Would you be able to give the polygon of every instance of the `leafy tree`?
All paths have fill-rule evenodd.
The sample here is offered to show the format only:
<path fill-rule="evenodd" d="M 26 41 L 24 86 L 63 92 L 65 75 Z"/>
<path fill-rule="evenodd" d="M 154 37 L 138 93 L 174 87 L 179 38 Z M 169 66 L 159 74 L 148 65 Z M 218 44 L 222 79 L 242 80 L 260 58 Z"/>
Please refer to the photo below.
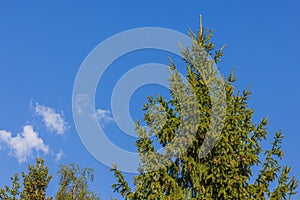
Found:
<path fill-rule="evenodd" d="M 94 177 L 94 173 L 93 169 L 89 168 L 85 168 L 81 169 L 79 165 L 71 164 L 67 165 L 61 164 L 59 172 L 58 170 L 58 174 L 60 178 L 59 183 L 60 187 L 57 193 L 56 198 L 58 200 L 100 200 L 99 196 L 97 195 L 89 189 L 89 181 L 93 181 Z"/>
<path fill-rule="evenodd" d="M 4 189 L 0 189 L 0 199 L 7 200 L 18 200 L 16 199 L 25 200 L 49 200 L 53 198 L 47 198 L 46 195 L 46 190 L 50 181 L 52 177 L 52 176 L 48 175 L 49 170 L 47 166 L 45 166 L 45 163 L 43 159 L 39 158 L 36 159 L 36 164 L 34 165 L 28 165 L 28 173 L 22 172 L 23 183 L 23 187 L 21 192 L 20 190 L 21 188 L 20 179 L 17 173 L 15 176 L 11 178 L 12 182 L 12 188 L 8 187 L 10 186 L 5 186 Z"/>
<path fill-rule="evenodd" d="M 48 175 L 49 169 L 45 164 L 44 160 L 40 158 L 36 158 L 36 165 L 28 165 L 28 173 L 22 172 L 23 184 L 20 183 L 20 179 L 17 173 L 11 179 L 12 183 L 12 187 L 6 186 L 2 189 L 0 189 L 0 200 L 52 200 L 54 197 L 46 197 L 46 190 L 50 181 L 52 177 L 51 175 Z M 66 165 L 62 164 L 58 172 L 59 178 L 60 179 L 59 186 L 60 186 L 55 198 L 57 200 L 100 200 L 99 196 L 89 190 L 89 181 L 93 181 L 94 175 L 93 169 L 89 168 L 80 168 L 79 165 L 72 164 Z"/>
<path fill-rule="evenodd" d="M 17 173 L 16 175 L 15 173 L 14 177 L 11 177 L 12 184 L 12 188 L 6 185 L 4 188 L 5 189 L 0 189 L 0 199 L 7 200 L 17 200 L 17 198 L 20 194 L 20 185 L 19 181 L 20 179 Z"/>
<path fill-rule="evenodd" d="M 27 174 L 23 172 L 22 173 L 23 181 L 23 185 L 24 187 L 22 192 L 20 193 L 21 199 L 28 200 L 36 200 L 53 199 L 51 198 L 46 198 L 46 190 L 50 181 L 53 177 L 50 175 L 48 175 L 49 169 L 46 165 L 45 167 L 45 162 L 42 158 L 37 158 L 36 161 L 36 165 L 34 166 L 28 165 L 28 172 Z"/>
<path fill-rule="evenodd" d="M 186 64 L 187 71 L 186 78 L 186 84 L 180 77 L 175 64 L 171 59 L 170 67 L 171 77 L 170 81 L 171 97 L 169 101 L 159 95 L 155 98 L 151 96 L 144 107 L 144 120 L 148 128 L 143 127 L 138 121 L 136 125 L 136 130 L 139 137 L 135 144 L 140 157 L 139 174 L 134 177 L 134 188 L 130 188 L 124 176 L 115 164 L 112 169 L 117 182 L 112 185 L 114 191 L 119 193 L 126 199 L 130 200 L 153 199 L 179 200 L 184 199 L 204 199 L 208 200 L 235 199 L 270 199 L 274 200 L 285 199 L 291 199 L 296 193 L 298 181 L 289 177 L 290 167 L 281 166 L 279 162 L 284 153 L 281 149 L 283 135 L 280 131 L 273 134 L 274 140 L 270 149 L 263 149 L 261 143 L 270 134 L 267 130 L 268 122 L 266 117 L 257 123 L 253 122 L 254 110 L 248 106 L 247 102 L 251 93 L 248 89 L 242 91 L 236 91 L 233 85 L 236 80 L 233 70 L 228 77 L 217 78 L 215 66 L 223 55 L 222 48 L 215 51 L 215 46 L 211 41 L 213 31 L 203 28 L 201 19 L 200 29 L 197 33 L 189 32 L 193 42 L 190 48 L 182 48 L 182 57 Z M 215 96 L 220 90 L 214 87 L 224 81 L 225 101 Z M 154 136 L 158 143 L 166 149 L 164 154 L 159 153 L 152 136 Z M 198 107 L 194 110 L 192 105 L 193 95 L 195 95 Z M 257 175 L 252 172 L 258 168 Z M 221 112 L 226 108 L 225 114 Z M 195 134 L 189 134 L 195 130 Z M 221 130 L 219 124 L 223 125 Z M 217 143 L 213 146 L 215 139 Z"/>

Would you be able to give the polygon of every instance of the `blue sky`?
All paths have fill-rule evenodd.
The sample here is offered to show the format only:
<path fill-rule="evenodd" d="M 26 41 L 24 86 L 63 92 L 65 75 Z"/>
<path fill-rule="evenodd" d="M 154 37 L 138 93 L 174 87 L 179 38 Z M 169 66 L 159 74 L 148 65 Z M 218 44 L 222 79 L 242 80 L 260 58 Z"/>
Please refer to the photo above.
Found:
<path fill-rule="evenodd" d="M 148 26 L 169 28 L 184 33 L 190 28 L 197 30 L 199 22 L 199 14 L 203 15 L 205 26 L 214 29 L 214 41 L 218 47 L 227 42 L 225 56 L 220 64 L 221 72 L 227 75 L 234 66 L 239 80 L 235 85 L 237 89 L 245 89 L 250 84 L 253 94 L 249 104 L 255 111 L 254 121 L 268 115 L 270 122 L 269 131 L 273 132 L 281 128 L 286 136 L 283 145 L 285 156 L 282 163 L 293 167 L 292 173 L 300 180 L 299 157 L 300 146 L 298 143 L 300 139 L 299 130 L 300 96 L 299 92 L 300 80 L 298 76 L 300 69 L 298 63 L 300 39 L 300 24 L 299 1 L 293 0 L 239 1 L 235 0 L 225 1 L 218 0 L 214 1 L 119 1 L 59 1 L 33 1 L 1 1 L 0 8 L 0 126 L 3 138 L 0 147 L 0 185 L 8 184 L 10 176 L 25 169 L 28 163 L 33 163 L 36 155 L 44 157 L 54 176 L 59 163 L 77 163 L 84 167 L 91 167 L 95 169 L 96 175 L 95 182 L 92 187 L 106 200 L 111 196 L 120 197 L 113 193 L 110 186 L 114 181 L 108 167 L 102 164 L 89 153 L 79 139 L 73 120 L 72 109 L 72 94 L 74 81 L 81 64 L 90 51 L 104 40 L 113 35 L 129 29 Z M 101 109 L 98 114 L 98 118 L 108 117 L 103 125 L 109 138 L 121 147 L 134 151 L 133 138 L 124 136 L 111 119 L 110 97 L 113 86 L 123 73 L 138 65 L 151 62 L 168 64 L 168 52 L 146 50 L 131 53 L 115 61 L 99 84 L 96 94 L 96 108 Z M 167 90 L 159 86 L 145 86 L 136 91 L 132 97 L 129 108 L 133 118 L 141 119 L 142 115 L 141 107 L 147 95 L 155 95 L 158 91 L 163 94 L 167 94 Z M 56 191 L 57 178 L 55 175 L 49 190 L 50 195 Z M 17 144 L 23 144 L 23 148 L 16 148 Z M 132 175 L 126 174 L 129 181 Z M 61 154 L 60 160 L 55 159 Z"/>

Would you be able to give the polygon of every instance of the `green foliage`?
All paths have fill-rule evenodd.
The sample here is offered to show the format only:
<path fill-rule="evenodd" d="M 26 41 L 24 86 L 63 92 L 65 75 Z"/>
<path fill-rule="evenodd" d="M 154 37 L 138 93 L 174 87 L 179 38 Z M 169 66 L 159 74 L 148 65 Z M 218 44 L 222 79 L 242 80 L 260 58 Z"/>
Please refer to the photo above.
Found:
<path fill-rule="evenodd" d="M 36 158 L 36 165 L 28 165 L 28 173 L 22 172 L 23 184 L 21 185 L 19 176 L 16 173 L 11 179 L 12 183 L 12 187 L 6 186 L 2 189 L 0 189 L 0 200 L 52 200 L 54 197 L 46 197 L 46 190 L 50 181 L 52 176 L 48 174 L 49 169 L 45 164 L 44 160 L 40 158 Z M 60 180 L 59 184 L 60 186 L 55 198 L 57 200 L 100 200 L 99 196 L 92 192 L 89 188 L 89 181 L 93 181 L 94 175 L 93 169 L 89 168 L 80 168 L 78 165 L 72 164 L 68 165 L 61 165 L 58 173 Z"/>
<path fill-rule="evenodd" d="M 5 189 L 0 189 L 0 198 L 4 200 L 16 200 L 20 193 L 19 191 L 20 189 L 20 182 L 19 184 L 20 177 L 19 179 L 18 174 L 15 174 L 14 177 L 11 177 L 12 184 L 12 188 L 10 188 L 10 187 L 6 185 L 4 188 Z"/>
<path fill-rule="evenodd" d="M 27 174 L 24 172 L 22 172 L 23 183 L 23 187 L 21 192 L 20 190 L 21 188 L 20 179 L 17 173 L 15 176 L 11 178 L 12 182 L 12 188 L 8 187 L 10 186 L 5 186 L 4 189 L 0 189 L 0 199 L 7 200 L 18 200 L 16 199 L 25 200 L 49 200 L 53 198 L 47 198 L 46 195 L 46 190 L 50 181 L 52 177 L 48 175 L 48 171 L 49 171 L 48 167 L 45 166 L 45 163 L 43 159 L 39 158 L 36 159 L 36 164 L 34 165 L 28 165 L 28 170 Z"/>
<path fill-rule="evenodd" d="M 21 199 L 28 200 L 36 200 L 49 199 L 53 199 L 51 198 L 46 198 L 46 190 L 50 181 L 52 177 L 48 175 L 49 168 L 45 166 L 45 164 L 44 159 L 38 158 L 36 160 L 36 165 L 34 166 L 28 165 L 28 172 L 26 175 L 23 171 L 22 173 L 23 181 L 23 186 L 24 186 L 23 190 L 20 195 Z"/>
<path fill-rule="evenodd" d="M 193 43 L 190 48 L 182 49 L 182 58 L 186 62 L 188 86 L 184 86 L 180 78 L 175 64 L 171 61 L 170 67 L 171 77 L 170 81 L 171 93 L 171 100 L 166 100 L 159 95 L 155 98 L 149 96 L 149 101 L 144 107 L 145 114 L 144 119 L 148 128 L 143 127 L 137 122 L 135 127 L 139 137 L 135 144 L 141 159 L 139 173 L 134 178 L 134 188 L 130 188 L 122 173 L 115 164 L 111 170 L 116 178 L 116 183 L 112 185 L 114 191 L 119 193 L 127 200 L 158 199 L 172 200 L 197 199 L 213 200 L 232 199 L 269 199 L 273 200 L 290 199 L 296 194 L 298 181 L 289 177 L 290 167 L 281 166 L 279 162 L 284 153 L 281 149 L 283 135 L 280 131 L 274 134 L 274 140 L 271 149 L 264 150 L 260 144 L 270 134 L 267 130 L 268 120 L 264 117 L 258 124 L 252 121 L 254 110 L 248 107 L 248 100 L 251 93 L 249 89 L 242 91 L 235 91 L 233 84 L 236 80 L 233 71 L 227 78 L 223 78 L 226 95 L 226 110 L 224 123 L 219 138 L 217 133 L 208 134 L 212 126 L 217 126 L 218 119 L 214 119 L 213 105 L 219 102 L 208 88 L 217 80 L 210 81 L 209 77 L 214 77 L 215 70 L 203 71 L 203 66 L 215 65 L 223 55 L 223 47 L 215 51 L 215 45 L 211 42 L 212 31 L 208 30 L 204 31 L 201 20 L 200 30 L 196 33 L 190 32 Z M 185 134 L 181 134 L 180 124 L 185 122 L 186 114 L 185 105 L 180 104 L 180 98 L 184 97 L 182 88 L 191 87 L 197 98 L 198 108 L 193 111 L 198 118 L 197 130 L 188 148 L 183 152 L 182 144 L 190 139 L 188 132 L 194 128 L 192 124 L 186 124 Z M 158 153 L 153 141 L 152 136 L 166 149 L 167 157 Z M 164 112 L 164 117 L 156 114 L 160 112 L 153 112 L 153 105 L 159 105 Z M 205 142 L 207 138 L 218 141 L 211 150 L 209 149 L 209 142 Z M 253 167 L 260 169 L 256 177 L 253 173 Z M 210 150 L 208 154 L 203 154 L 204 150 Z M 215 109 L 218 114 L 222 110 Z M 174 138 L 179 140 L 173 144 Z M 165 118 L 165 123 L 159 124 Z M 222 101 L 218 108 L 222 108 Z M 192 101 L 186 101 L 188 105 Z"/>
<path fill-rule="evenodd" d="M 59 172 L 58 170 L 58 174 L 60 178 L 59 183 L 60 187 L 56 197 L 57 200 L 100 200 L 100 198 L 93 192 L 89 190 L 89 181 L 93 181 L 94 177 L 94 173 L 93 169 L 89 168 L 85 168 L 81 169 L 78 165 L 73 164 L 67 165 L 61 164 Z"/>

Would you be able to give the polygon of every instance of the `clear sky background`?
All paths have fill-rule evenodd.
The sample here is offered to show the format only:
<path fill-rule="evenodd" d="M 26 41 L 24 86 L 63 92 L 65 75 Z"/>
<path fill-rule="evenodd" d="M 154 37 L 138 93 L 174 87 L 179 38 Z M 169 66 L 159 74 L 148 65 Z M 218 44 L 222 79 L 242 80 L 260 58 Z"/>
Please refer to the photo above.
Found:
<path fill-rule="evenodd" d="M 227 42 L 225 56 L 220 64 L 221 72 L 227 75 L 235 66 L 238 79 L 235 85 L 237 89 L 245 89 L 250 84 L 253 94 L 248 104 L 255 109 L 254 121 L 257 121 L 265 116 L 269 116 L 270 124 L 269 131 L 274 132 L 281 128 L 286 136 L 283 145 L 285 156 L 282 163 L 293 167 L 292 174 L 300 179 L 299 139 L 300 107 L 299 79 L 300 11 L 300 2 L 295 0 L 277 1 L 278 0 L 252 1 L 225 0 L 164 1 L 160 0 L 146 1 L 123 1 L 119 0 L 103 1 L 10 1 L 0 1 L 0 130 L 1 135 L 0 152 L 0 185 L 9 184 L 10 176 L 27 168 L 27 163 L 34 163 L 34 156 L 43 156 L 54 177 L 49 189 L 49 194 L 54 194 L 57 188 L 57 177 L 55 173 L 60 163 L 77 163 L 84 167 L 93 167 L 96 173 L 95 180 L 91 187 L 106 200 L 111 196 L 120 197 L 112 192 L 110 185 L 114 182 L 113 175 L 108 168 L 92 157 L 81 143 L 74 125 L 72 114 L 72 90 L 76 74 L 83 60 L 92 49 L 102 41 L 115 34 L 133 28 L 149 26 L 170 28 L 186 34 L 189 28 L 196 30 L 199 26 L 199 14 L 203 15 L 205 26 L 214 29 L 214 41 L 218 47 Z M 122 74 L 138 64 L 153 62 L 168 64 L 167 53 L 145 51 L 130 54 L 121 58 L 113 64 L 103 81 L 101 90 L 97 90 L 96 103 L 97 108 L 110 111 L 110 94 L 114 84 Z M 147 95 L 155 95 L 158 91 L 166 95 L 168 90 L 155 86 L 146 86 L 137 91 L 133 96 L 130 106 L 132 117 L 141 119 L 142 115 L 141 107 Z M 118 140 L 119 136 L 110 138 L 124 149 L 135 150 L 132 138 L 122 136 L 122 141 Z M 106 132 L 122 135 L 121 131 L 109 120 L 111 116 L 106 112 L 107 121 L 104 125 Z M 129 181 L 133 175 L 126 174 Z"/>

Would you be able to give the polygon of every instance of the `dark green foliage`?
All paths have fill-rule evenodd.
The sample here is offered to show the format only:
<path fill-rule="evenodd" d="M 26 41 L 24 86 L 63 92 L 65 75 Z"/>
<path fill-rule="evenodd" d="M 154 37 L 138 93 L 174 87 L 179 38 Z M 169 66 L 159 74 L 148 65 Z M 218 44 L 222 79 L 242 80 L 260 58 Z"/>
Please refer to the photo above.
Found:
<path fill-rule="evenodd" d="M 248 100 L 251 93 L 248 89 L 241 92 L 235 90 L 233 84 L 236 80 L 233 71 L 224 81 L 224 89 L 226 93 L 226 110 L 224 123 L 219 138 L 217 133 L 208 134 L 210 126 L 214 126 L 216 121 L 212 113 L 212 105 L 218 101 L 209 89 L 209 84 L 215 83 L 204 77 L 213 77 L 214 71 L 212 70 L 205 74 L 208 71 L 202 70 L 203 66 L 215 65 L 223 55 L 222 49 L 214 51 L 215 47 L 211 41 L 212 31 L 204 30 L 201 23 L 200 30 L 195 34 L 191 32 L 193 44 L 190 48 L 182 49 L 182 58 L 186 63 L 187 72 L 186 77 L 188 84 L 192 89 L 197 98 L 199 108 L 194 111 L 199 118 L 196 134 L 186 151 L 182 153 L 177 153 L 182 151 L 181 144 L 190 140 L 188 133 L 186 138 L 181 136 L 177 147 L 172 145 L 174 138 L 178 138 L 176 134 L 180 134 L 179 127 L 185 117 L 184 105 L 180 105 L 180 97 L 182 90 L 176 86 L 182 84 L 175 65 L 172 61 L 170 67 L 171 75 L 170 86 L 178 89 L 171 91 L 171 100 L 166 100 L 160 96 L 156 98 L 150 98 L 144 108 L 145 114 L 144 120 L 147 124 L 148 130 L 137 123 L 136 128 L 139 137 L 136 143 L 137 149 L 141 159 L 139 173 L 134 178 L 134 188 L 130 188 L 122 173 L 118 170 L 117 166 L 113 166 L 112 170 L 116 179 L 116 183 L 112 185 L 114 191 L 118 192 L 126 199 L 131 200 L 154 199 L 183 200 L 188 199 L 192 200 L 197 199 L 213 200 L 234 199 L 238 200 L 251 199 L 270 199 L 274 200 L 289 199 L 297 192 L 298 181 L 289 177 L 290 167 L 281 166 L 279 161 L 283 156 L 281 145 L 283 135 L 280 131 L 274 134 L 274 138 L 271 149 L 265 151 L 260 144 L 270 133 L 266 130 L 269 123 L 266 117 L 257 123 L 253 122 L 254 109 L 248 107 Z M 155 136 L 156 140 L 169 152 L 169 157 L 158 154 L 151 136 Z M 210 149 L 204 140 L 210 137 L 219 140 L 208 154 L 203 154 L 203 149 Z M 167 114 L 163 117 L 157 115 L 153 117 L 152 105 L 159 105 Z M 158 123 L 166 115 L 167 120 L 160 128 Z M 254 176 L 252 167 L 259 168 L 258 174 Z M 186 133 L 193 128 L 191 123 L 186 130 Z M 208 55 L 212 58 L 208 63 Z M 188 105 L 191 101 L 186 101 Z M 217 113 L 221 111 L 216 109 Z M 220 109 L 223 102 L 219 106 Z"/>

